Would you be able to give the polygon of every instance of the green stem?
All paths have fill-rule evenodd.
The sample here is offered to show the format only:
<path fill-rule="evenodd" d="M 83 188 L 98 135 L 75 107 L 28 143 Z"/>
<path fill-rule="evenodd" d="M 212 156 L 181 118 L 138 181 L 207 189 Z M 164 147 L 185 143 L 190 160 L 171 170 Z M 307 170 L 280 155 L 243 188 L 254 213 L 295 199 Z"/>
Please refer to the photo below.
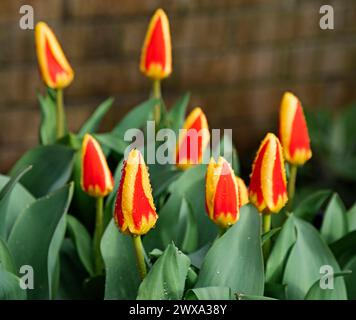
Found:
<path fill-rule="evenodd" d="M 138 234 L 138 236 L 132 236 L 136 255 L 136 256 L 139 273 L 140 276 L 142 280 L 144 279 L 147 273 L 144 256 L 144 249 L 142 243 L 141 238 Z"/>
<path fill-rule="evenodd" d="M 56 101 L 57 108 L 56 113 L 57 120 L 56 125 L 57 123 L 56 132 L 56 138 L 59 139 L 63 137 L 65 132 L 65 115 L 63 101 L 63 89 L 59 88 L 58 90 L 57 88 Z"/>
<path fill-rule="evenodd" d="M 271 213 L 269 212 L 262 214 L 263 224 L 263 234 L 270 231 L 271 229 Z M 264 243 L 263 247 L 263 251 L 264 261 L 266 262 L 268 257 L 270 253 L 271 245 L 271 240 L 269 239 Z"/>
<path fill-rule="evenodd" d="M 159 80 L 154 80 L 153 83 L 153 97 L 157 99 L 161 99 L 161 81 Z M 160 120 L 161 115 L 160 114 L 161 112 L 160 107 L 161 109 L 160 104 L 158 104 L 155 106 L 154 115 L 154 121 L 158 124 Z"/>
<path fill-rule="evenodd" d="M 293 201 L 295 193 L 295 188 L 297 172 L 297 166 L 295 165 L 290 165 L 290 173 L 288 185 L 288 200 L 287 211 L 290 212 L 292 211 L 293 205 Z"/>
<path fill-rule="evenodd" d="M 94 238 L 94 244 L 93 242 L 94 247 L 95 267 L 95 272 L 97 275 L 101 274 L 104 268 L 103 260 L 101 255 L 100 244 L 103 233 L 103 197 L 98 197 L 96 200 L 96 220 Z"/>

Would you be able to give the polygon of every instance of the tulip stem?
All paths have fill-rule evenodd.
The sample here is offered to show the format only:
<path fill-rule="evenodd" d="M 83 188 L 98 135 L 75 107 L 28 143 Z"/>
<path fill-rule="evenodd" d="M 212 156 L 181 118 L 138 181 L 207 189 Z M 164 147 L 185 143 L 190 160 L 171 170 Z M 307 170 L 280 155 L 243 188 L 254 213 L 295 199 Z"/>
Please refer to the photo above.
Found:
<path fill-rule="evenodd" d="M 144 249 L 142 243 L 141 238 L 139 235 L 135 235 L 131 238 L 133 238 L 133 241 L 135 249 L 136 256 L 138 268 L 141 279 L 142 280 L 144 279 L 147 273 L 144 255 Z"/>
<path fill-rule="evenodd" d="M 293 201 L 295 193 L 295 188 L 297 172 L 297 166 L 295 165 L 290 165 L 290 172 L 288 186 L 288 200 L 287 211 L 290 213 L 293 207 Z"/>
<path fill-rule="evenodd" d="M 270 212 L 266 212 L 262 214 L 263 224 L 263 235 L 271 230 L 271 214 Z M 270 253 L 271 245 L 271 240 L 269 239 L 267 239 L 263 246 L 263 251 L 264 261 L 266 262 L 268 257 Z"/>
<path fill-rule="evenodd" d="M 65 132 L 65 115 L 63 101 L 63 89 L 59 88 L 56 93 L 56 107 L 57 105 L 56 116 L 57 119 L 56 124 L 57 124 L 56 129 L 56 138 L 59 139 L 63 137 Z"/>
<path fill-rule="evenodd" d="M 103 197 L 97 197 L 96 200 L 96 220 L 94 236 L 93 244 L 94 246 L 95 270 L 95 274 L 99 275 L 101 274 L 104 268 L 103 261 L 100 248 L 100 244 L 103 232 Z"/>
<path fill-rule="evenodd" d="M 153 97 L 157 99 L 161 99 L 161 81 L 159 80 L 154 80 L 153 83 Z M 158 124 L 160 120 L 161 107 L 159 103 L 155 106 L 154 113 L 154 121 Z"/>

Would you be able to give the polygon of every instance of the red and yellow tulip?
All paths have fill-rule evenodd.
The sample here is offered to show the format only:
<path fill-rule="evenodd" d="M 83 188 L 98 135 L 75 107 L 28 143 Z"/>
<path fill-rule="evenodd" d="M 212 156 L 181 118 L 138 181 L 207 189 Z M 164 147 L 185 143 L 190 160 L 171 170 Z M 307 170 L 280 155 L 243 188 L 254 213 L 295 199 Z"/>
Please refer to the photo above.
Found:
<path fill-rule="evenodd" d="M 176 166 L 179 168 L 184 170 L 187 169 L 193 165 L 200 164 L 202 161 L 204 152 L 209 143 L 210 137 L 209 129 L 206 117 L 201 108 L 197 107 L 189 114 L 184 123 L 183 128 L 179 136 L 179 139 L 177 144 L 175 158 L 176 156 Z"/>
<path fill-rule="evenodd" d="M 249 201 L 248 190 L 244 181 L 244 180 L 239 177 L 236 177 L 237 182 L 239 191 L 240 206 L 242 206 L 248 203 Z"/>
<path fill-rule="evenodd" d="M 280 111 L 279 130 L 280 137 L 284 152 L 285 159 L 290 163 L 294 165 L 302 165 L 311 158 L 312 154 L 310 146 L 310 142 L 307 125 L 305 119 L 301 103 L 297 97 L 291 93 L 286 92 L 282 99 Z"/>
<path fill-rule="evenodd" d="M 38 22 L 35 28 L 35 33 L 36 51 L 41 75 L 46 85 L 51 88 L 56 89 L 61 89 L 70 85 L 74 77 L 74 72 L 66 58 L 62 49 L 56 37 L 53 32 L 45 22 Z"/>
<path fill-rule="evenodd" d="M 172 58 L 171 41 L 169 21 L 165 13 L 162 9 L 158 9 L 152 17 L 147 31 L 142 50 L 141 55 L 140 69 L 146 76 L 155 80 L 160 80 L 169 76 L 172 71 Z"/>
<path fill-rule="evenodd" d="M 236 222 L 239 218 L 240 198 L 237 180 L 230 165 L 223 157 L 220 156 L 217 163 L 212 157 L 207 169 L 206 178 L 206 208 L 209 218 L 218 225 L 223 228 L 227 228 Z"/>
<path fill-rule="evenodd" d="M 82 147 L 82 164 L 81 185 L 83 190 L 90 195 L 97 198 L 106 196 L 113 190 L 114 184 L 113 178 L 104 155 L 100 146 L 98 142 L 90 135 L 86 134 L 83 140 Z"/>
<path fill-rule="evenodd" d="M 136 148 L 130 151 L 127 159 L 124 164 L 122 171 L 122 175 L 116 200 L 114 218 L 117 225 L 122 232 L 135 236 L 146 234 L 155 224 L 158 217 L 153 200 L 151 186 L 150 184 L 148 170 L 141 153 Z"/>
<path fill-rule="evenodd" d="M 278 213 L 288 200 L 286 188 L 286 179 L 283 156 L 282 152 L 282 148 L 278 139 L 274 134 L 268 133 L 262 142 L 255 158 L 253 165 L 249 189 L 249 194 L 250 202 L 254 204 L 261 213 L 265 209 L 269 212 Z"/>

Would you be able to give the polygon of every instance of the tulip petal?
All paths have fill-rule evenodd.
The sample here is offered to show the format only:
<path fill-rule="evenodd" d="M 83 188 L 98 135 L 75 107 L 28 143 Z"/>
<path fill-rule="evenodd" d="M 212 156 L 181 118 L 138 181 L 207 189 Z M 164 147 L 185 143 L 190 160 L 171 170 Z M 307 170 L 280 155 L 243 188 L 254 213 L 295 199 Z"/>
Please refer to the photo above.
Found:
<path fill-rule="evenodd" d="M 236 177 L 237 182 L 239 191 L 239 198 L 240 206 L 242 206 L 248 203 L 249 201 L 248 190 L 244 181 L 244 180 L 238 177 Z"/>
<path fill-rule="evenodd" d="M 112 191 L 114 183 L 112 175 L 108 166 L 104 155 L 102 151 L 98 142 L 90 135 L 86 134 L 83 141 L 82 150 L 82 172 L 81 181 L 82 189 L 90 195 L 94 197 L 103 197 Z"/>
<path fill-rule="evenodd" d="M 171 71 L 172 71 L 171 44 L 170 32 L 168 19 L 165 13 L 162 9 L 158 9 L 155 13 L 150 22 L 144 43 L 142 50 L 140 68 L 143 73 L 154 79 L 162 79 L 170 75 Z"/>
<path fill-rule="evenodd" d="M 284 94 L 281 105 L 280 118 L 280 136 L 286 160 L 292 164 L 297 165 L 301 165 L 311 158 L 312 154 L 310 147 L 310 142 L 307 125 L 306 123 L 301 104 L 298 98 L 289 92 L 288 92 Z"/>
<path fill-rule="evenodd" d="M 141 153 L 137 150 L 132 150 L 129 155 L 127 160 L 124 165 L 123 170 L 115 206 L 115 220 L 121 231 L 127 233 L 135 235 L 142 235 L 148 232 L 155 224 L 158 217 L 154 206 L 151 187 L 149 180 L 148 172 Z"/>
<path fill-rule="evenodd" d="M 202 162 L 203 154 L 208 144 L 210 139 L 210 135 L 207 122 L 205 115 L 201 109 L 197 107 L 189 114 L 183 126 L 183 130 L 181 130 L 177 146 L 176 153 L 176 163 L 178 168 L 183 169 L 187 169 L 193 165 L 198 164 Z"/>
<path fill-rule="evenodd" d="M 69 85 L 72 81 L 74 77 L 74 73 L 64 54 L 62 49 L 56 37 L 47 24 L 43 22 L 39 22 L 36 26 L 35 33 L 36 45 L 36 49 L 41 75 L 46 85 L 54 89 L 63 88 Z"/>

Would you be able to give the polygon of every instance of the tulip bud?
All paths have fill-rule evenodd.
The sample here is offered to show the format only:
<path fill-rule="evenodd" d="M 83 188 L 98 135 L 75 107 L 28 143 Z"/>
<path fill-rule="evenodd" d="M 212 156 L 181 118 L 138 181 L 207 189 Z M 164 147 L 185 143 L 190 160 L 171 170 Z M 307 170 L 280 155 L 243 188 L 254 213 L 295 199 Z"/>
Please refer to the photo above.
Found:
<path fill-rule="evenodd" d="M 74 77 L 74 72 L 68 62 L 56 37 L 47 24 L 43 22 L 38 22 L 35 28 L 35 35 L 36 49 L 40 72 L 43 80 L 48 87 L 55 89 L 60 89 L 69 86 Z"/>
<path fill-rule="evenodd" d="M 152 193 L 147 166 L 145 164 L 142 154 L 136 148 L 130 151 L 127 159 L 124 164 L 122 171 L 122 175 L 116 199 L 114 218 L 117 225 L 122 232 L 133 235 L 142 235 L 147 233 L 155 224 L 158 217 L 153 200 Z"/>
<path fill-rule="evenodd" d="M 265 209 L 267 209 L 271 212 L 278 213 L 282 207 L 287 203 L 286 180 L 282 148 L 278 139 L 274 134 L 268 133 L 262 142 L 255 158 L 252 171 L 249 189 L 249 194 L 250 200 L 257 208 L 261 212 Z"/>
<path fill-rule="evenodd" d="M 179 168 L 184 170 L 187 169 L 193 165 L 199 164 L 202 162 L 203 156 L 205 150 L 208 145 L 210 139 L 210 135 L 207 120 L 205 115 L 201 109 L 197 107 L 189 114 L 185 121 L 182 129 L 179 136 L 179 140 L 177 144 L 176 151 L 176 166 Z"/>
<path fill-rule="evenodd" d="M 240 199 L 239 197 L 240 206 L 242 206 L 248 203 L 249 202 L 248 191 L 246 186 L 244 180 L 238 177 L 236 177 L 237 182 L 238 186 L 239 193 Z"/>
<path fill-rule="evenodd" d="M 237 181 L 233 171 L 230 165 L 223 157 L 219 157 L 217 164 L 212 157 L 207 169 L 206 178 L 206 208 L 209 218 L 218 225 L 223 228 L 227 228 L 236 222 L 239 218 L 239 209 L 240 205 L 239 200 L 239 191 Z"/>
<path fill-rule="evenodd" d="M 112 175 L 106 161 L 105 157 L 99 144 L 90 134 L 86 134 L 83 140 L 82 147 L 82 163 L 81 184 L 83 191 L 94 197 L 104 197 L 110 193 L 113 189 L 114 183 Z"/>
<path fill-rule="evenodd" d="M 147 31 L 142 50 L 141 55 L 140 69 L 146 76 L 155 80 L 160 80 L 169 76 L 172 71 L 172 62 L 171 41 L 169 21 L 165 13 L 162 9 L 158 9 L 152 17 Z"/>
<path fill-rule="evenodd" d="M 280 110 L 280 114 L 279 133 L 284 152 L 285 159 L 290 163 L 294 165 L 302 165 L 311 158 L 312 154 L 310 147 L 310 142 L 307 125 L 304 116 L 302 106 L 298 98 L 291 93 L 286 92 L 283 97 Z"/>

